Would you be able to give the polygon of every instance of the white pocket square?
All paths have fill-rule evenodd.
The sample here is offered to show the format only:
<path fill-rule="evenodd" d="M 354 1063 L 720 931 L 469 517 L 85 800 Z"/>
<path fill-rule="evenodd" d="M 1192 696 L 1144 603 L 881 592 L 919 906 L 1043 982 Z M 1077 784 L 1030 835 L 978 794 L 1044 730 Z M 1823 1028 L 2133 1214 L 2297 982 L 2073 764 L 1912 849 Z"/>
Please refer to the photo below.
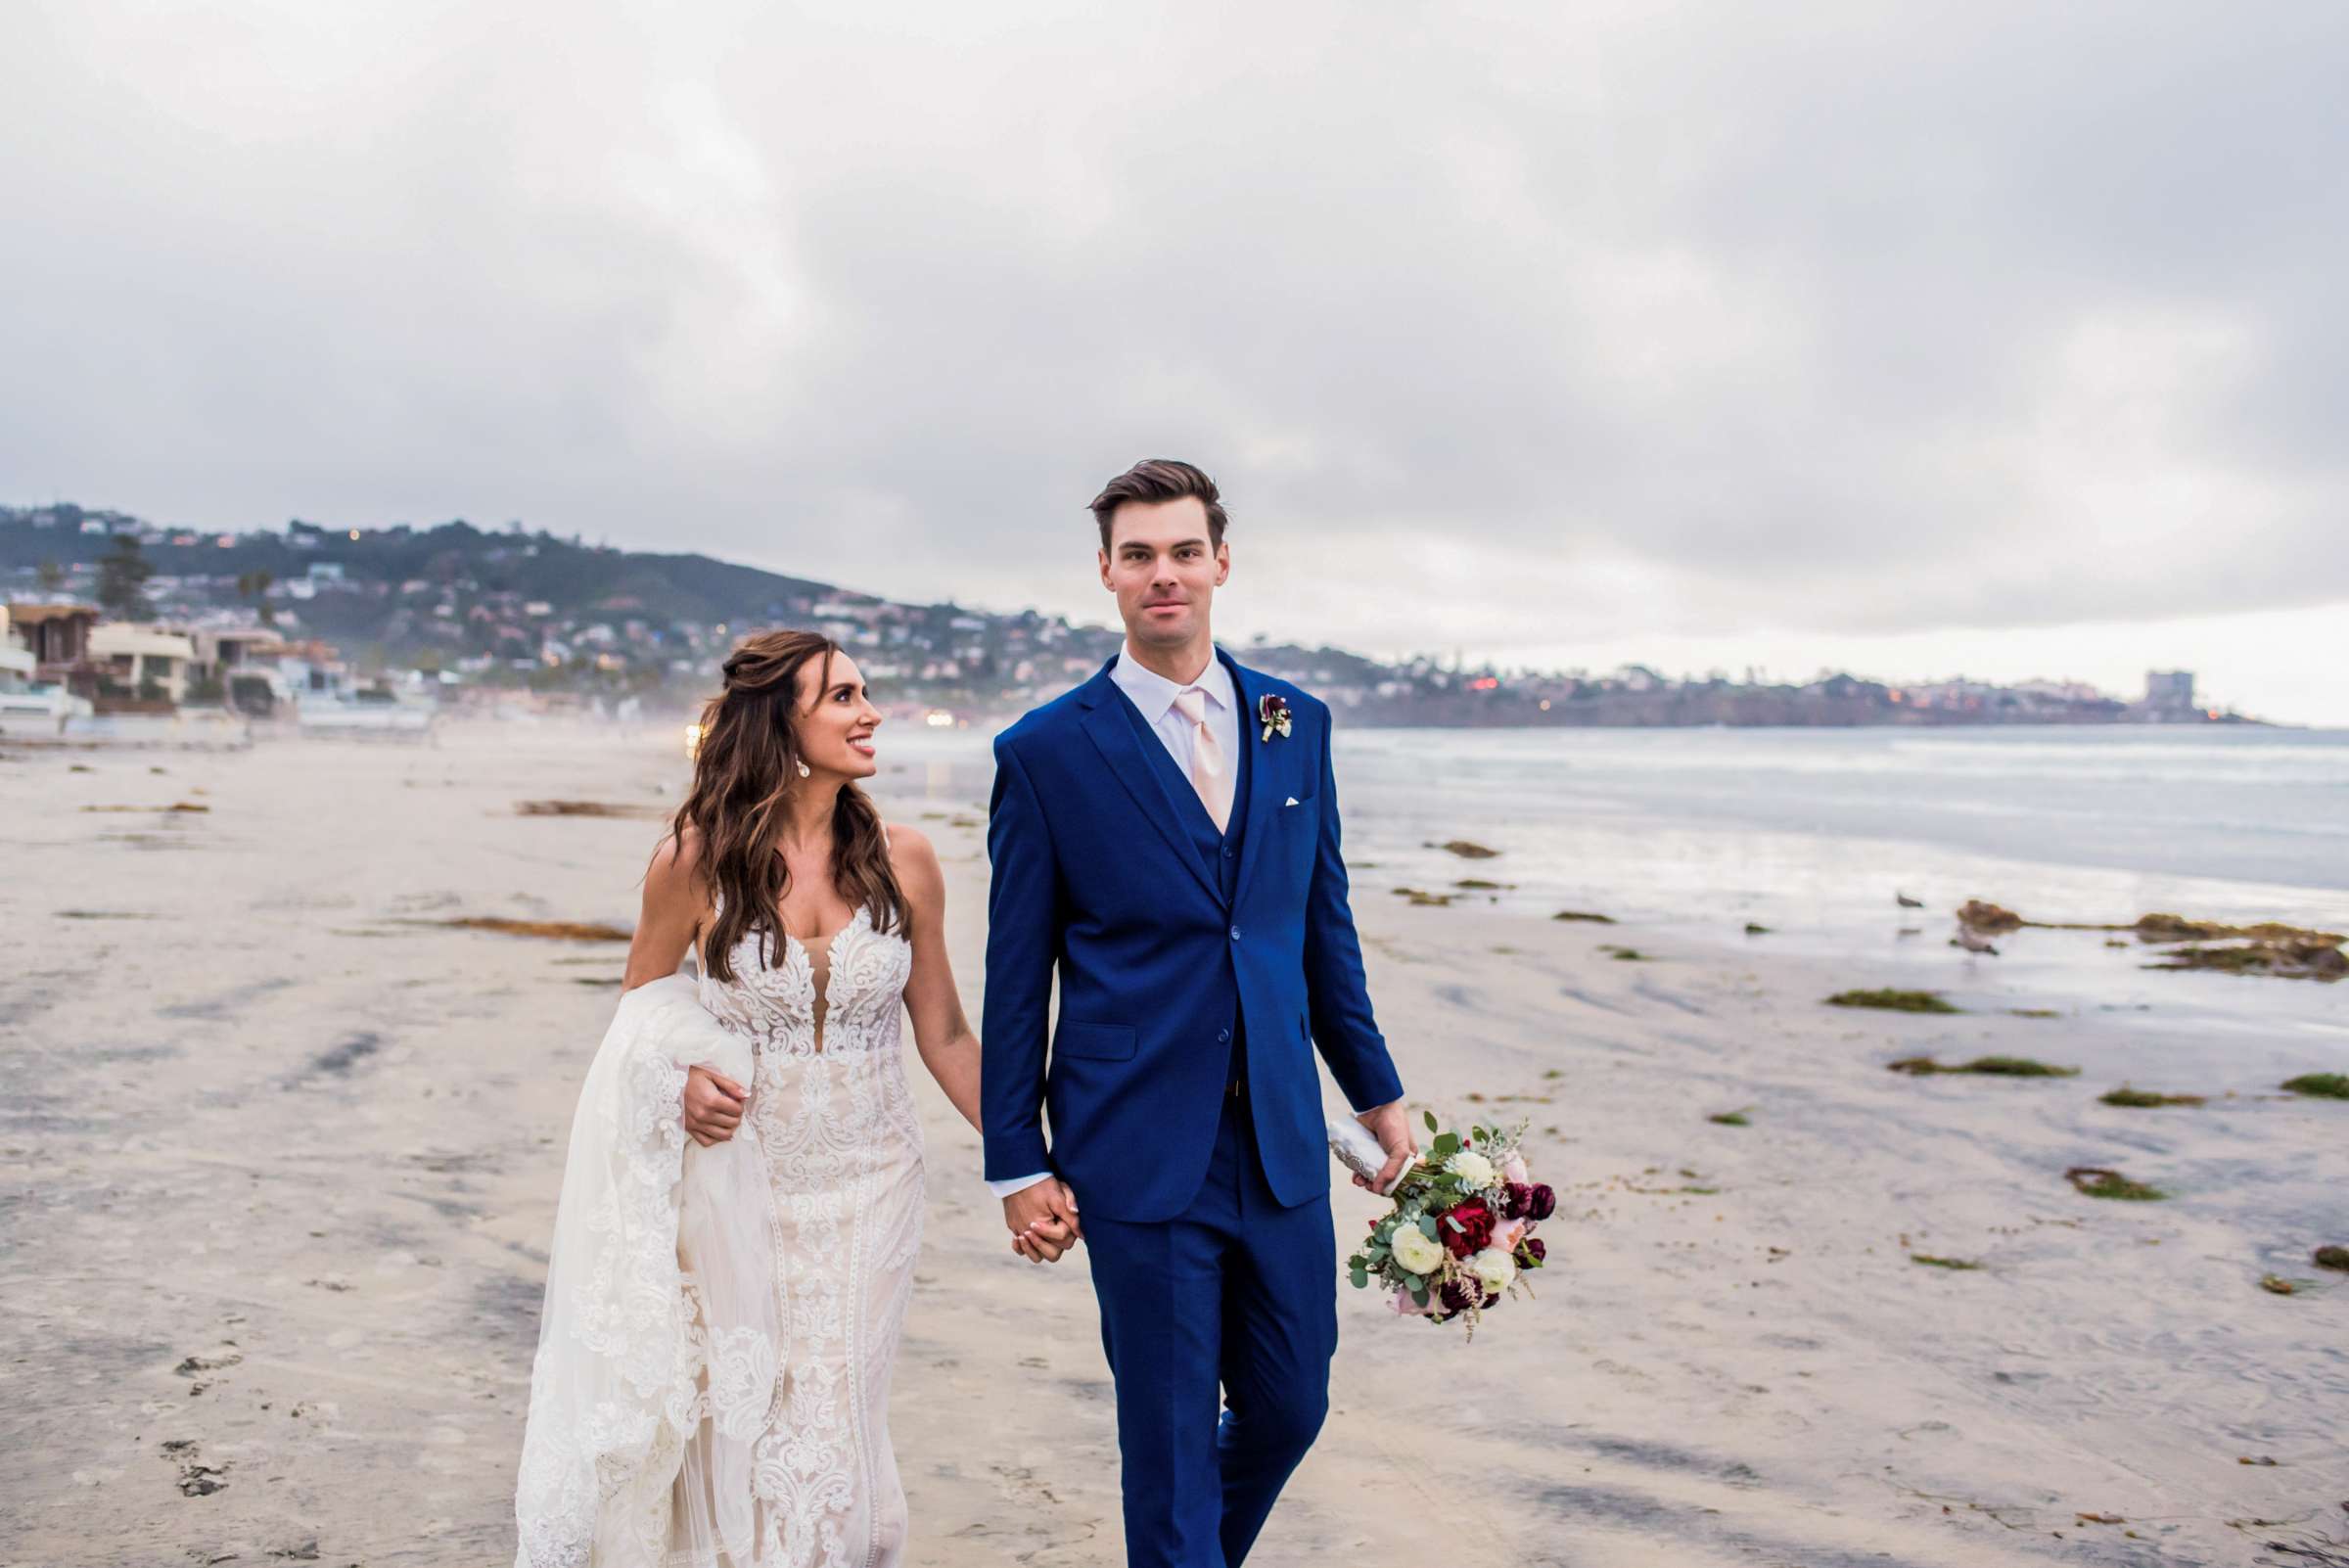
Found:
<path fill-rule="evenodd" d="M 1286 799 L 1284 803 L 1284 807 L 1294 807 L 1300 804 L 1297 798 L 1291 796 Z"/>

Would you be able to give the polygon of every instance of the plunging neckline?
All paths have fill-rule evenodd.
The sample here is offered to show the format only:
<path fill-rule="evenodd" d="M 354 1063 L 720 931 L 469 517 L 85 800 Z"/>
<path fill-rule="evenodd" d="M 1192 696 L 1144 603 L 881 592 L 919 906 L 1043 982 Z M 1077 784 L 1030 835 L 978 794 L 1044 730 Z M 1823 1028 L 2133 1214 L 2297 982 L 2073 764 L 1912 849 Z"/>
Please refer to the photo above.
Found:
<path fill-rule="evenodd" d="M 868 910 L 861 904 L 823 945 L 824 967 L 820 983 L 815 974 L 813 948 L 783 925 L 779 908 L 776 917 L 776 931 L 798 950 L 809 976 L 810 1003 L 810 1039 L 812 1052 L 823 1054 L 825 1029 L 829 1021 L 831 985 L 838 966 L 838 946 L 859 921 L 867 917 Z"/>

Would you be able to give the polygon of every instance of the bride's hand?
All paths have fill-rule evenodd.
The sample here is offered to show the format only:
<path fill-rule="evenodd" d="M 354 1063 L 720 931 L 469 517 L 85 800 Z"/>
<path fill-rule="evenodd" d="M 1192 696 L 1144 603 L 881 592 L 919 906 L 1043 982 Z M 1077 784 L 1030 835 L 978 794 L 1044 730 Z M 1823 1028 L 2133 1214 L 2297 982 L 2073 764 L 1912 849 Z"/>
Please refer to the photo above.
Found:
<path fill-rule="evenodd" d="M 689 1070 L 688 1081 L 682 1094 L 684 1130 L 704 1147 L 731 1139 L 740 1122 L 747 1093 L 731 1080 L 698 1065 Z"/>
<path fill-rule="evenodd" d="M 1033 1263 L 1055 1263 L 1073 1246 L 1078 1233 L 1064 1222 L 1055 1218 L 1047 1218 L 1036 1222 L 1014 1238 L 1013 1251 Z"/>

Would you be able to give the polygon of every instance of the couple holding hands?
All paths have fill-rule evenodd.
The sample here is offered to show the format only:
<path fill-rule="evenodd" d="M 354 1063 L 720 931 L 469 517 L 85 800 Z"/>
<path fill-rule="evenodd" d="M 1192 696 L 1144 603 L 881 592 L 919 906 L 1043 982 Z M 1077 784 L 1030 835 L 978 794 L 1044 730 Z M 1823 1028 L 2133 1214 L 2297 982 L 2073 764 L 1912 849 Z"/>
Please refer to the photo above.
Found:
<path fill-rule="evenodd" d="M 1094 500 L 1100 576 L 1126 623 L 1124 651 L 1082 685 L 1028 714 L 995 740 L 983 1045 L 963 1015 L 944 940 L 944 873 L 923 834 L 884 824 L 857 781 L 874 775 L 877 711 L 850 655 L 819 635 L 782 630 L 746 639 L 706 714 L 693 786 L 650 870 L 619 1011 L 587 1076 L 567 1160 L 517 1496 L 518 1568 L 898 1568 L 909 1525 L 886 1425 L 890 1376 L 921 1239 L 922 1139 L 899 1046 L 900 1017 L 943 1091 L 985 1136 L 985 1173 L 1020 1255 L 1044 1263 L 1085 1245 L 1116 1390 L 1128 1561 L 1138 1568 L 1237 1568 L 1323 1421 L 1336 1336 L 1336 1260 L 1318 1058 L 1388 1157 L 1381 1188 L 1416 1155 L 1397 1076 L 1368 1000 L 1341 854 L 1327 707 L 1216 647 L 1209 611 L 1231 567 L 1218 487 L 1191 464 L 1150 459 L 1113 480 Z"/>

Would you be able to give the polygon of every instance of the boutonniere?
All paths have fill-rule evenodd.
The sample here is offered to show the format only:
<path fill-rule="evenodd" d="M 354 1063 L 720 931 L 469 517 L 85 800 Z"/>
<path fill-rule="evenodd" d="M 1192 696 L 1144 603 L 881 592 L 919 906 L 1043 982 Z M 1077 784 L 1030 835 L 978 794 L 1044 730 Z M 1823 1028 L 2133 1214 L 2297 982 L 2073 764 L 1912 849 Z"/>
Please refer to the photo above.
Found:
<path fill-rule="evenodd" d="M 1275 733 L 1284 738 L 1291 734 L 1291 713 L 1288 705 L 1282 697 L 1268 693 L 1261 697 L 1258 715 L 1262 730 L 1262 740 L 1268 743 Z"/>

